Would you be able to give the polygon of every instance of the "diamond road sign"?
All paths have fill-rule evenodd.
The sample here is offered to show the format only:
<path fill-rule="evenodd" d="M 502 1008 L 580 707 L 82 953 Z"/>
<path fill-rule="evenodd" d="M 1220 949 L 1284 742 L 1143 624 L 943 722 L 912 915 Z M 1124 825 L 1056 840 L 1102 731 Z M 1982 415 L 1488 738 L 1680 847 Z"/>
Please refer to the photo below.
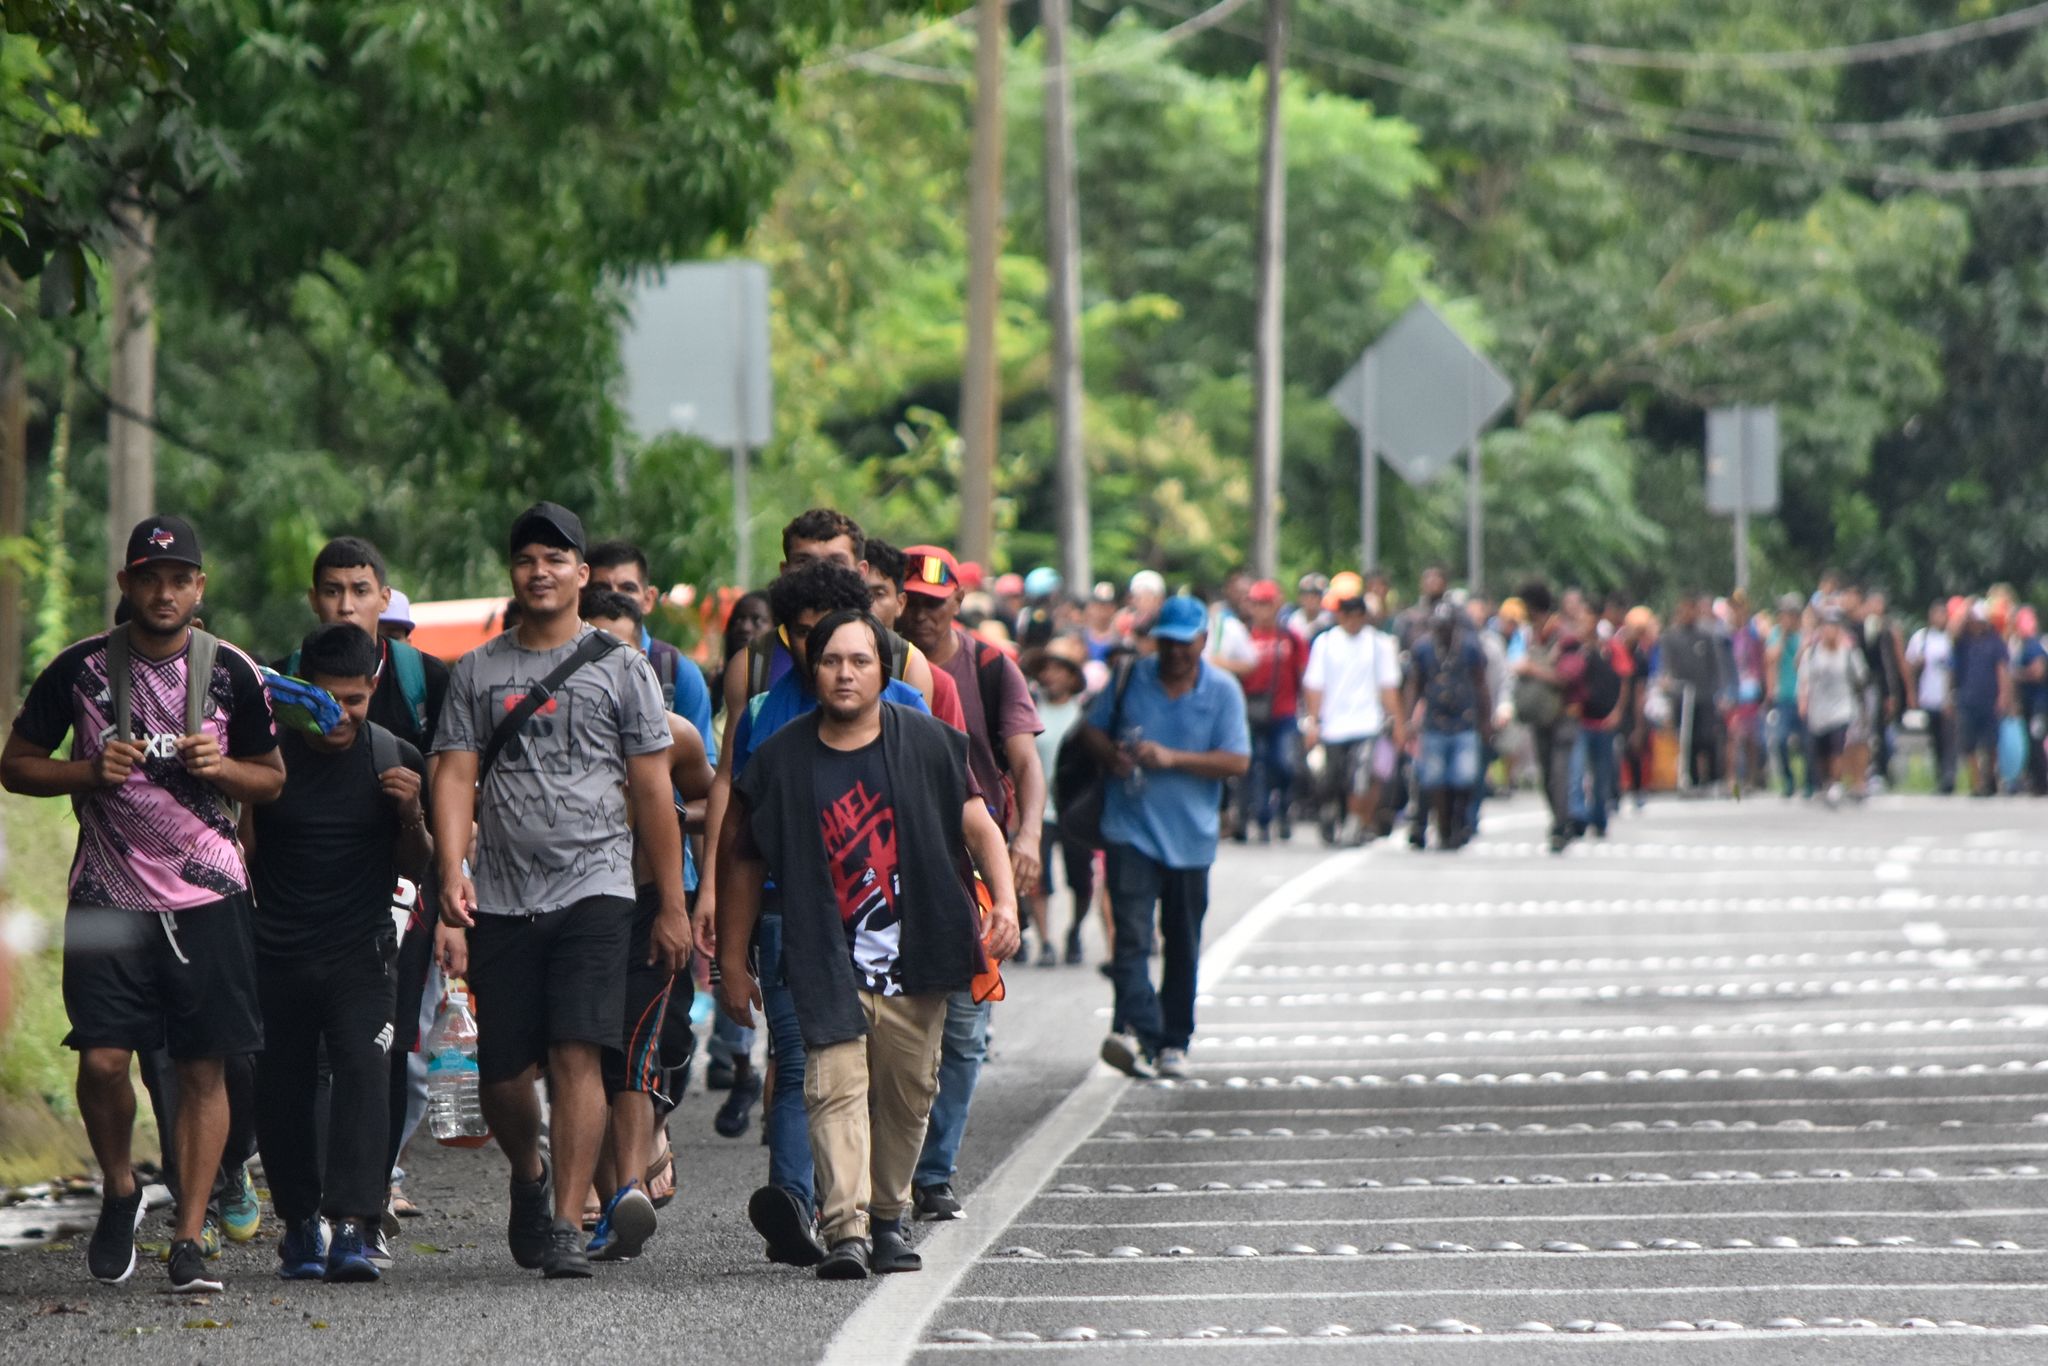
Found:
<path fill-rule="evenodd" d="M 1327 397 L 1354 426 L 1369 433 L 1373 446 L 1410 484 L 1423 485 L 1435 479 L 1504 410 L 1512 397 L 1512 386 L 1485 356 L 1473 349 L 1430 304 L 1418 301 L 1370 347 Z"/>

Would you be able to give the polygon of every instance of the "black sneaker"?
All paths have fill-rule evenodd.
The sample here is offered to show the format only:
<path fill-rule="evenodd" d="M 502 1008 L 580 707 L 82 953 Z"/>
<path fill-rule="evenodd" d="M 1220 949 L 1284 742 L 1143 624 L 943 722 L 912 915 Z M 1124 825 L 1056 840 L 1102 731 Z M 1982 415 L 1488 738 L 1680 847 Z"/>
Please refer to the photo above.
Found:
<path fill-rule="evenodd" d="M 544 1161 L 542 1176 L 530 1184 L 514 1178 L 510 1184 L 510 1213 L 508 1221 L 508 1242 L 515 1262 L 524 1269 L 541 1268 L 550 1248 L 553 1225 L 551 1173 Z"/>
<path fill-rule="evenodd" d="M 706 1085 L 707 1090 L 729 1090 L 735 1085 L 736 1069 L 733 1064 L 714 1061 L 707 1064 Z"/>
<path fill-rule="evenodd" d="M 574 1222 L 556 1220 L 552 1222 L 541 1265 L 545 1279 L 586 1279 L 594 1276 L 593 1268 L 585 1249 L 585 1234 Z"/>
<path fill-rule="evenodd" d="M 1066 966 L 1080 965 L 1084 960 L 1084 950 L 1080 932 L 1078 927 L 1067 935 L 1063 962 Z"/>
<path fill-rule="evenodd" d="M 210 1276 L 200 1244 L 195 1240 L 188 1239 L 174 1242 L 171 1247 L 169 1259 L 170 1290 L 174 1293 L 213 1293 L 223 1290 L 223 1282 Z"/>
<path fill-rule="evenodd" d="M 714 1129 L 722 1137 L 735 1139 L 744 1136 L 751 1124 L 751 1110 L 762 1096 L 762 1081 L 758 1075 L 750 1072 L 745 1078 L 736 1078 L 730 1087 L 728 1095 L 714 1116 Z"/>
<path fill-rule="evenodd" d="M 750 1222 L 766 1241 L 768 1259 L 774 1262 L 799 1267 L 818 1266 L 825 1258 L 827 1253 L 801 1200 L 793 1193 L 772 1185 L 758 1188 L 750 1198 L 747 1209 Z"/>
<path fill-rule="evenodd" d="M 870 1267 L 870 1244 L 864 1238 L 848 1238 L 835 1242 L 829 1252 L 817 1266 L 816 1273 L 819 1280 L 861 1280 L 868 1278 Z"/>
<path fill-rule="evenodd" d="M 137 1262 L 136 1233 L 144 1216 L 143 1188 L 141 1178 L 132 1177 L 134 1188 L 129 1196 L 118 1197 L 108 1193 L 103 1195 L 102 1208 L 88 1248 L 88 1265 L 90 1273 L 95 1279 L 108 1284 L 122 1284 L 133 1272 Z"/>
<path fill-rule="evenodd" d="M 964 1206 L 955 1196 L 949 1183 L 943 1182 L 914 1188 L 913 1207 L 914 1218 L 921 1221 L 948 1221 L 964 1219 Z"/>
<path fill-rule="evenodd" d="M 909 1248 L 900 1227 L 890 1228 L 877 1228 L 873 1235 L 870 1258 L 870 1269 L 877 1275 L 920 1271 L 922 1267 L 921 1255 Z"/>

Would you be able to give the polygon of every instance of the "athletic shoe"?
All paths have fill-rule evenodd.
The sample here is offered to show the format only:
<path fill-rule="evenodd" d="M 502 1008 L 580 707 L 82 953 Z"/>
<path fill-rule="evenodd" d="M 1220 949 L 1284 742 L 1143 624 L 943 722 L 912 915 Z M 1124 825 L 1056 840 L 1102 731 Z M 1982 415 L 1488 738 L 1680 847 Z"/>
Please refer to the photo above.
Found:
<path fill-rule="evenodd" d="M 1064 964 L 1070 966 L 1083 964 L 1084 954 L 1081 935 L 1078 927 L 1067 935 L 1064 957 Z"/>
<path fill-rule="evenodd" d="M 1037 965 L 1042 968 L 1058 966 L 1058 954 L 1051 942 L 1042 942 L 1037 961 Z"/>
<path fill-rule="evenodd" d="M 1160 1049 L 1155 1062 L 1156 1074 L 1162 1078 L 1182 1080 L 1188 1076 L 1186 1050 L 1178 1048 L 1167 1047 Z"/>
<path fill-rule="evenodd" d="M 224 1287 L 220 1280 L 211 1277 L 205 1264 L 205 1257 L 197 1240 L 174 1241 L 168 1254 L 170 1289 L 173 1293 L 209 1293 L 221 1291 Z"/>
<path fill-rule="evenodd" d="M 325 1276 L 327 1265 L 327 1238 L 323 1220 L 318 1215 L 287 1223 L 279 1241 L 279 1278 L 286 1280 L 319 1280 Z"/>
<path fill-rule="evenodd" d="M 594 1274 L 590 1260 L 585 1251 L 583 1234 L 576 1224 L 569 1221 L 557 1220 L 552 1222 L 542 1263 L 544 1279 L 588 1279 Z"/>
<path fill-rule="evenodd" d="M 723 1138 L 740 1138 L 747 1132 L 751 1122 L 751 1110 L 762 1096 L 762 1082 L 759 1075 L 750 1071 L 745 1078 L 735 1080 L 714 1118 L 714 1129 Z"/>
<path fill-rule="evenodd" d="M 387 1239 L 396 1238 L 400 1232 L 399 1214 L 388 1203 L 381 1213 L 378 1222 L 378 1229 L 381 1236 Z"/>
<path fill-rule="evenodd" d="M 390 1270 L 394 1261 L 392 1244 L 381 1226 L 367 1227 L 364 1232 L 364 1249 L 369 1261 L 382 1272 Z"/>
<path fill-rule="evenodd" d="M 336 1228 L 329 1249 L 323 1278 L 329 1283 L 366 1283 L 378 1281 L 382 1274 L 368 1254 L 361 1226 L 352 1220 L 341 1220 Z"/>
<path fill-rule="evenodd" d="M 628 1260 L 638 1255 L 657 1227 L 657 1216 L 652 1203 L 634 1182 L 616 1193 L 602 1217 L 586 1250 L 593 1260 L 606 1262 Z"/>
<path fill-rule="evenodd" d="M 137 1260 L 135 1236 L 144 1215 L 143 1185 L 139 1177 L 133 1177 L 134 1189 L 126 1198 L 103 1193 L 102 1207 L 88 1249 L 88 1265 L 90 1273 L 95 1279 L 108 1284 L 121 1284 L 133 1273 Z"/>
<path fill-rule="evenodd" d="M 514 1177 L 510 1184 L 510 1211 L 508 1221 L 508 1243 L 516 1264 L 525 1269 L 541 1268 L 551 1245 L 553 1224 L 551 1173 L 544 1160 L 542 1175 L 534 1182 L 523 1182 Z"/>
<path fill-rule="evenodd" d="M 869 1276 L 870 1246 L 867 1240 L 862 1238 L 850 1238 L 836 1241 L 822 1261 L 817 1265 L 816 1274 L 819 1280 L 863 1280 Z"/>
<path fill-rule="evenodd" d="M 1153 1079 L 1159 1074 L 1135 1036 L 1127 1033 L 1112 1033 L 1106 1037 L 1099 1052 L 1101 1060 L 1117 1070 L 1137 1079 Z"/>
<path fill-rule="evenodd" d="M 913 1217 L 920 1221 L 948 1221 L 965 1219 L 964 1206 L 955 1196 L 949 1183 L 941 1182 L 935 1184 L 916 1187 L 913 1193 Z"/>
<path fill-rule="evenodd" d="M 750 1222 L 766 1241 L 768 1258 L 773 1262 L 800 1267 L 817 1266 L 827 1255 L 811 1217 L 800 1198 L 791 1192 L 771 1185 L 758 1188 L 749 1199 L 748 1210 Z"/>
<path fill-rule="evenodd" d="M 255 1238 L 261 1227 L 261 1205 L 246 1165 L 237 1169 L 231 1184 L 221 1200 L 221 1213 L 224 1232 L 229 1240 L 238 1243 L 245 1243 Z"/>
<path fill-rule="evenodd" d="M 736 1075 L 736 1069 L 732 1063 L 713 1061 L 707 1065 L 706 1078 L 706 1089 L 711 1090 L 728 1090 L 733 1087 Z"/>
<path fill-rule="evenodd" d="M 900 1226 L 892 1228 L 876 1227 L 873 1236 L 870 1257 L 870 1269 L 877 1275 L 920 1271 L 922 1267 L 921 1255 L 909 1248 Z"/>

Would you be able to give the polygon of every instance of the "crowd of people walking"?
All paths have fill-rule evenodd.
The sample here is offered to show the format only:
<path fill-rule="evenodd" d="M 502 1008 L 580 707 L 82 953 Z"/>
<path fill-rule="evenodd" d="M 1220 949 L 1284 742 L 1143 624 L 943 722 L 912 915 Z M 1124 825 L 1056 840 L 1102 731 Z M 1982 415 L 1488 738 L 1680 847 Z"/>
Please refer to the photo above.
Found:
<path fill-rule="evenodd" d="M 811 509 L 784 527 L 777 578 L 734 603 L 709 671 L 650 633 L 657 596 L 645 554 L 623 541 L 591 543 L 573 511 L 539 502 L 510 526 L 504 630 L 448 665 L 409 644 L 410 615 L 374 545 L 342 536 L 316 557 L 307 599 L 318 624 L 271 667 L 205 632 L 198 529 L 175 515 L 146 519 L 128 540 L 118 623 L 62 652 L 34 682 L 0 757 L 8 791 L 71 800 L 79 820 L 62 959 L 80 1108 L 104 1181 L 89 1273 L 111 1283 L 134 1274 L 144 1196 L 132 1152 L 135 1058 L 157 1109 L 176 1209 L 167 1271 L 174 1291 L 216 1290 L 219 1238 L 250 1239 L 264 1220 L 249 1167 L 260 1158 L 278 1227 L 281 1277 L 370 1283 L 387 1272 L 405 1198 L 403 1161 L 427 1103 L 422 1045 L 447 998 L 475 1008 L 474 1143 L 488 1130 L 508 1163 L 506 1243 L 517 1265 L 567 1280 L 640 1254 L 676 1189 L 666 1127 L 705 1025 L 718 1133 L 740 1137 L 763 1101 L 767 1172 L 744 1205 L 770 1259 L 838 1280 L 919 1269 L 909 1225 L 964 1217 L 956 1176 L 1005 966 L 1080 964 L 1088 920 L 1102 914 L 1113 1017 L 1100 1057 L 1131 1077 L 1185 1077 L 1211 868 L 1221 841 L 1290 841 L 1299 822 L 1333 847 L 1393 836 L 1454 852 L 1473 839 L 1488 804 L 1524 784 L 1543 792 L 1553 850 L 1605 833 L 1618 808 L 1663 783 L 1693 794 L 1779 792 L 1838 803 L 1900 780 L 1908 737 L 1924 735 L 1936 789 L 2048 791 L 2048 659 L 2033 612 L 2002 591 L 1938 604 L 1907 634 L 1878 595 L 1830 580 L 1757 613 L 1743 596 L 1682 595 L 1671 614 L 1532 580 L 1498 603 L 1459 590 L 1432 568 L 1405 603 L 1382 576 L 1228 577 L 1213 595 L 1174 591 L 1158 571 L 1070 590 L 1050 568 L 990 578 L 937 544 L 894 548 L 833 509 Z"/>

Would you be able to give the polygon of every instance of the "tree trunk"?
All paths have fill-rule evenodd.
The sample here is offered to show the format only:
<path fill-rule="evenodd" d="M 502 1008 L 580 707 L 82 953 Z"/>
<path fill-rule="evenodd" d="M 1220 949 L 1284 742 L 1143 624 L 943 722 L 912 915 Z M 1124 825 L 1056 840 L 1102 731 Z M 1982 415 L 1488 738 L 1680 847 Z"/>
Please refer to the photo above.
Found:
<path fill-rule="evenodd" d="M 16 547 L 23 545 L 27 534 L 27 392 L 25 354 L 0 332 L 0 541 Z M 0 715 L 12 716 L 17 708 L 24 671 L 24 575 L 15 553 L 0 555 Z M 0 266 L 0 299 L 12 305 L 19 302 L 18 280 Z"/>
<path fill-rule="evenodd" d="M 964 445 L 961 481 L 961 520 L 956 550 L 960 558 L 988 566 L 994 546 L 994 471 L 1000 401 L 997 344 L 998 279 L 1004 134 L 1002 92 L 1006 31 L 1005 0 L 978 0 L 975 108 L 970 173 L 968 316 L 961 403 L 961 433 Z"/>
<path fill-rule="evenodd" d="M 1067 51 L 1069 0 L 1041 0 L 1041 19 L 1045 40 L 1045 161 L 1048 268 L 1048 311 L 1051 334 L 1051 393 L 1054 421 L 1056 490 L 1060 568 L 1069 593 L 1085 595 L 1092 579 L 1090 506 L 1083 429 L 1084 394 L 1080 326 L 1080 254 L 1074 136 Z"/>
<path fill-rule="evenodd" d="M 112 576 L 120 570 L 128 533 L 137 522 L 156 513 L 154 420 L 156 339 L 152 275 L 155 222 L 154 213 L 131 197 L 116 202 L 112 213 L 116 230 L 109 260 L 113 300 L 109 387 L 108 574 L 106 589 L 109 615 L 121 596 Z"/>

